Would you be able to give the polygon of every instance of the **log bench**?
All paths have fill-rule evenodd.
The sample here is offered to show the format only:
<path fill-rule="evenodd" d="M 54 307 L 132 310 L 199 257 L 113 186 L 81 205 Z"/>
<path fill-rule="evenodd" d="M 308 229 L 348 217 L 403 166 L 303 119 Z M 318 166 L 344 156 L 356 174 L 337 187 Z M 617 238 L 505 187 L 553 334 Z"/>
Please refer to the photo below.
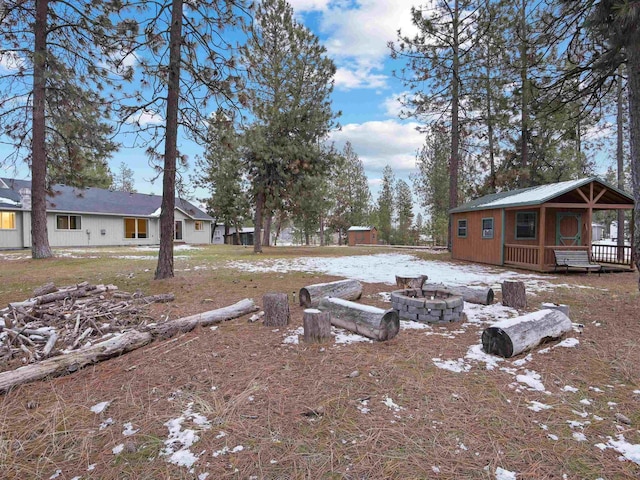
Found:
<path fill-rule="evenodd" d="M 558 267 L 565 267 L 567 273 L 570 268 L 585 269 L 588 274 L 591 271 L 597 271 L 600 276 L 602 267 L 600 264 L 591 262 L 587 251 L 583 250 L 554 250 L 555 264 L 554 271 L 556 271 Z"/>

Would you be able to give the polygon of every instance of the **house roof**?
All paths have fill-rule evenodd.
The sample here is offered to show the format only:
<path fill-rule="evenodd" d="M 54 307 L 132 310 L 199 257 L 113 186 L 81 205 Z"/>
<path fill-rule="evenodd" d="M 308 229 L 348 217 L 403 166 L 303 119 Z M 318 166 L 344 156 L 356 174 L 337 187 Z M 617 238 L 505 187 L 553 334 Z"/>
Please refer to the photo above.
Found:
<path fill-rule="evenodd" d="M 352 226 L 346 231 L 370 231 L 374 229 L 375 229 L 375 227 L 369 226 Z"/>
<path fill-rule="evenodd" d="M 122 192 L 98 188 L 91 188 L 81 189 L 63 185 L 53 185 L 52 190 L 55 194 L 47 196 L 47 211 L 76 213 L 150 217 L 159 216 L 162 200 L 162 196 L 147 194 Z M 0 182 L 0 208 L 17 209 L 21 208 L 21 199 L 20 190 L 24 188 L 31 188 L 31 181 L 4 178 L 0 180 L 9 188 L 4 188 Z M 197 220 L 213 220 L 210 216 L 187 200 L 176 198 L 176 208 L 191 218 Z"/>
<path fill-rule="evenodd" d="M 602 196 L 598 204 L 604 207 L 608 204 L 626 204 L 633 205 L 634 201 L 632 196 L 597 177 L 591 177 L 582 179 L 537 186 L 487 195 L 469 202 L 450 210 L 450 213 L 456 213 L 500 208 L 541 205 L 554 199 L 562 200 L 568 203 L 583 203 L 584 199 L 577 193 L 577 189 L 582 189 L 592 183 L 597 184 L 600 189 L 598 193 L 604 188 L 608 190 Z M 589 190 L 583 190 L 584 194 L 589 198 Z"/>

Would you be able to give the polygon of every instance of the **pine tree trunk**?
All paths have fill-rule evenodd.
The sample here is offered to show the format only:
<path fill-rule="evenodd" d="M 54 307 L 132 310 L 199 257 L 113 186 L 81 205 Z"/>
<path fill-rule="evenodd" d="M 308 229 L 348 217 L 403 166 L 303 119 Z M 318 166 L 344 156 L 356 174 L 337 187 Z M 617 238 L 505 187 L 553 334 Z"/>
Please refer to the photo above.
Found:
<path fill-rule="evenodd" d="M 320 246 L 325 246 L 325 236 L 324 232 L 325 228 L 324 223 L 324 216 L 321 215 L 320 220 Z"/>
<path fill-rule="evenodd" d="M 640 34 L 636 31 L 634 38 L 630 40 L 626 50 L 627 56 L 628 90 L 629 102 L 631 166 L 632 185 L 633 195 L 635 200 L 634 221 L 633 257 L 637 268 L 640 272 Z M 640 278 L 637 285 L 640 291 Z"/>
<path fill-rule="evenodd" d="M 617 146 L 616 150 L 617 170 L 617 185 L 620 190 L 624 190 L 624 120 L 623 111 L 624 109 L 622 67 L 619 67 L 618 71 L 617 100 Z M 617 212 L 617 247 L 624 247 L 624 231 L 625 211 L 620 208 Z M 617 255 L 618 260 L 621 261 L 624 259 L 624 248 L 618 248 Z"/>
<path fill-rule="evenodd" d="M 454 5 L 453 32 L 453 64 L 452 87 L 452 132 L 451 151 L 449 171 L 450 176 L 449 189 L 449 208 L 452 209 L 458 206 L 458 185 L 460 132 L 459 123 L 459 56 L 459 7 L 458 0 L 456 0 Z M 453 227 L 451 220 L 449 226 L 447 244 L 449 251 L 452 247 Z"/>
<path fill-rule="evenodd" d="M 155 274 L 155 280 L 174 277 L 173 258 L 175 195 L 178 117 L 180 86 L 180 58 L 182 38 L 182 18 L 183 0 L 172 0 L 172 15 L 170 33 L 170 44 L 168 78 L 164 163 L 163 180 L 163 194 L 160 219 L 160 245 L 157 268 Z"/>
<path fill-rule="evenodd" d="M 520 69 L 521 80 L 521 172 L 518 179 L 518 186 L 522 188 L 528 186 L 530 176 L 527 172 L 529 165 L 528 139 L 529 117 L 528 106 L 529 108 L 529 99 L 528 95 L 529 91 L 528 70 L 527 28 L 526 17 L 526 0 L 522 0 L 521 6 L 520 31 L 520 54 L 521 70 Z"/>
<path fill-rule="evenodd" d="M 32 127 L 32 205 L 31 209 L 32 255 L 34 259 L 48 258 L 52 256 L 48 238 L 46 204 L 47 187 L 46 182 L 47 158 L 45 142 L 46 130 L 45 118 L 46 84 L 47 22 L 48 0 L 35 0 L 36 13 L 34 29 L 35 33 L 34 47 Z"/>
<path fill-rule="evenodd" d="M 272 222 L 273 212 L 269 210 L 268 214 L 264 220 L 264 233 L 262 241 L 263 246 L 270 246 L 270 238 L 271 228 Z"/>
<path fill-rule="evenodd" d="M 260 190 L 256 193 L 255 203 L 256 205 L 255 211 L 254 232 L 253 240 L 254 242 L 254 253 L 262 253 L 261 233 L 262 227 L 263 217 L 263 213 L 265 202 L 265 195 L 264 191 Z"/>

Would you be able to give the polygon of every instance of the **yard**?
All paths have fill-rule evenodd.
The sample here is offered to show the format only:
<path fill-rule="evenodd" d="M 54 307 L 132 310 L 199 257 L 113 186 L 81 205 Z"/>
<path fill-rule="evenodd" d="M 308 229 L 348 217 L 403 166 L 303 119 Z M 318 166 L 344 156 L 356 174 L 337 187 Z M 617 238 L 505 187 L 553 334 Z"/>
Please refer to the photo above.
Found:
<path fill-rule="evenodd" d="M 212 246 L 176 250 L 174 279 L 153 282 L 157 249 L 126 249 L 60 250 L 53 259 L 32 261 L 27 252 L 0 252 L 0 306 L 28 298 L 35 288 L 51 280 L 61 286 L 83 281 L 114 284 L 124 291 L 140 290 L 150 294 L 174 292 L 177 301 L 153 306 L 153 315 L 177 318 L 225 306 L 247 297 L 259 304 L 265 292 L 286 292 L 291 297 L 291 324 L 284 330 L 247 322 L 248 316 L 160 341 L 67 376 L 17 387 L 0 399 L 0 477 L 10 479 L 307 479 L 631 479 L 640 477 L 640 348 L 640 296 L 637 291 L 637 273 L 544 275 L 451 261 L 447 253 L 394 251 L 360 248 L 270 248 L 258 257 L 244 247 Z M 293 297 L 303 285 L 353 277 L 365 283 L 361 302 L 388 309 L 394 275 L 422 274 L 451 285 L 492 285 L 499 299 L 493 306 L 465 304 L 466 322 L 430 326 L 403 321 L 399 335 L 389 342 L 374 343 L 355 335 L 337 332 L 334 344 L 307 345 L 300 341 L 302 310 Z M 511 360 L 485 355 L 479 346 L 482 329 L 496 320 L 518 315 L 500 304 L 500 281 L 517 278 L 527 284 L 529 311 L 538 309 L 541 302 L 568 303 L 575 329 L 562 341 L 550 342 Z"/>

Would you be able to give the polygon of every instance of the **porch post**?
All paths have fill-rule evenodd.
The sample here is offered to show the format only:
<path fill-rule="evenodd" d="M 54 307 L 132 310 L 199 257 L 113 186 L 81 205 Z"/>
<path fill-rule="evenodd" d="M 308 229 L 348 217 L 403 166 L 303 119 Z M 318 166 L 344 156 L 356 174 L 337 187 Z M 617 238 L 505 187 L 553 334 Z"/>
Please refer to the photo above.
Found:
<path fill-rule="evenodd" d="M 587 228 L 586 237 L 586 243 L 588 247 L 588 251 L 589 259 L 591 259 L 592 255 L 592 224 L 593 208 L 590 203 L 587 212 L 587 221 L 586 230 Z"/>
<path fill-rule="evenodd" d="M 631 265 L 631 270 L 633 270 L 635 265 L 635 209 L 632 209 L 631 212 L 630 233 L 631 241 L 631 251 L 630 255 Z"/>
<path fill-rule="evenodd" d="M 539 252 L 538 265 L 540 271 L 545 271 L 545 250 L 546 224 L 546 208 L 544 204 L 540 208 L 540 217 L 539 221 L 540 225 L 539 230 Z"/>

